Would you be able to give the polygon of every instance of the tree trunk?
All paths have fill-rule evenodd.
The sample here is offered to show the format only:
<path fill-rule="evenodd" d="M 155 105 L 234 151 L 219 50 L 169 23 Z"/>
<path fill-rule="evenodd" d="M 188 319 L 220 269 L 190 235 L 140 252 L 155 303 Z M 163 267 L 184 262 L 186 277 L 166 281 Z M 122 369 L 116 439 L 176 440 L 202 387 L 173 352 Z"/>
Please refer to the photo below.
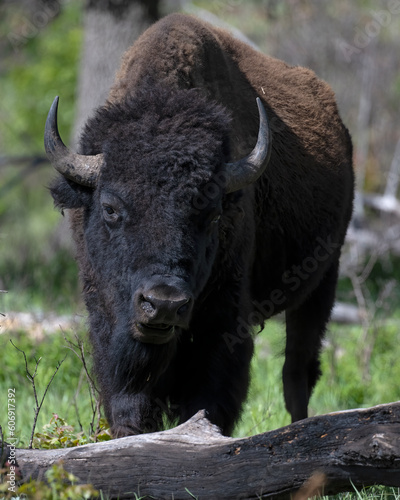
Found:
<path fill-rule="evenodd" d="M 78 145 L 83 126 L 96 107 L 104 103 L 109 89 L 112 85 L 115 74 L 121 63 L 121 56 L 125 51 L 138 37 L 142 32 L 158 19 L 159 15 L 158 8 L 158 0 L 88 0 L 84 18 L 84 38 L 80 65 L 76 116 L 73 131 L 72 143 L 74 147 Z"/>
<path fill-rule="evenodd" d="M 134 498 L 134 493 L 157 499 L 189 499 L 191 494 L 200 499 L 248 499 L 276 497 L 287 498 L 305 484 L 313 486 L 312 494 L 319 492 L 330 494 L 352 489 L 352 484 L 358 487 L 376 484 L 400 487 L 400 402 L 360 410 L 354 410 L 313 417 L 274 431 L 246 438 L 230 438 L 222 436 L 217 427 L 209 423 L 202 411 L 182 425 L 167 431 L 117 439 L 112 441 L 59 450 L 17 450 L 16 456 L 23 479 L 36 478 L 43 479 L 44 472 L 53 464 L 62 459 L 65 469 L 78 477 L 82 483 L 90 483 L 113 498 Z M 309 496 L 308 491 L 297 498 Z M 313 481 L 306 483 L 312 477 Z"/>

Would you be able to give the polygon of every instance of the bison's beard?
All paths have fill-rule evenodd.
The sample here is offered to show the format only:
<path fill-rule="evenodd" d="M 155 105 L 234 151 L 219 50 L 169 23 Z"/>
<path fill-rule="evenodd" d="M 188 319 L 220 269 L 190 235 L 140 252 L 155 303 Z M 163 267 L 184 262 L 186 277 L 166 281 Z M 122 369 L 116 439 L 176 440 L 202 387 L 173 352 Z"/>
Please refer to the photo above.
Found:
<path fill-rule="evenodd" d="M 137 340 L 133 339 L 131 335 L 125 331 L 124 333 L 114 335 L 111 347 L 112 356 L 111 361 L 113 365 L 111 372 L 113 376 L 113 385 L 116 392 L 137 393 L 144 391 L 149 391 L 157 382 L 162 374 L 166 371 L 172 360 L 176 351 L 176 347 L 177 343 L 176 336 L 169 342 L 165 344 L 159 344 L 143 343 Z"/>

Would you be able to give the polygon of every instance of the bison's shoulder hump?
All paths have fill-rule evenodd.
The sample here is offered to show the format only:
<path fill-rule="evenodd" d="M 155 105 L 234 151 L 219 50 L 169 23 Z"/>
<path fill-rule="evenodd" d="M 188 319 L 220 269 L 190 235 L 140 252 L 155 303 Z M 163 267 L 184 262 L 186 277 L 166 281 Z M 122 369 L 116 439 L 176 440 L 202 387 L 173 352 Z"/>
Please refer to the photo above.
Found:
<path fill-rule="evenodd" d="M 221 53 L 220 46 L 211 26 L 191 16 L 180 14 L 172 14 L 160 20 L 143 33 L 138 39 L 124 54 L 121 67 L 116 76 L 115 82 L 108 97 L 111 101 L 129 92 L 129 88 L 135 88 L 146 78 L 150 76 L 156 81 L 164 81 L 166 85 L 173 87 L 188 88 L 195 86 L 196 73 L 207 71 L 207 64 L 208 54 Z"/>

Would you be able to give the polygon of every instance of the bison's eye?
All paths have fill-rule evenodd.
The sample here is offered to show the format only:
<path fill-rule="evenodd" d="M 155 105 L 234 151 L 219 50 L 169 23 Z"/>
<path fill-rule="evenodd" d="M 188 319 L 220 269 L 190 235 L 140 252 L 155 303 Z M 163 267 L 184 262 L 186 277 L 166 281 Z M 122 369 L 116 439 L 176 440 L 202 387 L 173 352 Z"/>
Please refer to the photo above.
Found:
<path fill-rule="evenodd" d="M 114 209 L 110 206 L 104 206 L 104 208 L 105 212 L 109 215 L 111 215 L 115 214 L 115 213 Z"/>
<path fill-rule="evenodd" d="M 111 205 L 107 204 L 103 204 L 103 211 L 104 217 L 106 221 L 111 223 L 116 222 L 119 220 L 119 215 L 117 212 Z"/>

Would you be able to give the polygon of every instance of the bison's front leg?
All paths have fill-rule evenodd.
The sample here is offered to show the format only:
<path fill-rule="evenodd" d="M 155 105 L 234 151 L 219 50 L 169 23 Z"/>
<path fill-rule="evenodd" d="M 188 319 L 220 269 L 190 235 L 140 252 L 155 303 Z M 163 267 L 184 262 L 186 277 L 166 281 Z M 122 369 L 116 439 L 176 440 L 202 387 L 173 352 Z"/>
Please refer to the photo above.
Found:
<path fill-rule="evenodd" d="M 153 432 L 161 429 L 162 423 L 162 409 L 152 401 L 148 395 L 142 393 L 136 394 L 129 394 L 122 393 L 111 396 L 109 404 L 105 406 L 107 418 L 113 438 L 117 438 L 132 435 L 140 434 L 144 432 Z"/>
<path fill-rule="evenodd" d="M 250 363 L 253 352 L 253 340 L 251 334 L 242 321 L 229 321 L 219 323 L 216 318 L 208 318 L 212 321 L 202 322 L 203 329 L 197 328 L 193 336 L 192 349 L 186 356 L 185 369 L 181 376 L 180 384 L 185 388 L 181 394 L 181 399 L 178 403 L 180 424 L 202 409 L 206 410 L 208 419 L 219 427 L 224 435 L 231 435 L 235 424 L 240 416 L 243 403 L 248 393 Z M 229 312 L 224 310 L 224 319 L 229 318 Z M 236 313 L 232 318 L 238 318 Z"/>

